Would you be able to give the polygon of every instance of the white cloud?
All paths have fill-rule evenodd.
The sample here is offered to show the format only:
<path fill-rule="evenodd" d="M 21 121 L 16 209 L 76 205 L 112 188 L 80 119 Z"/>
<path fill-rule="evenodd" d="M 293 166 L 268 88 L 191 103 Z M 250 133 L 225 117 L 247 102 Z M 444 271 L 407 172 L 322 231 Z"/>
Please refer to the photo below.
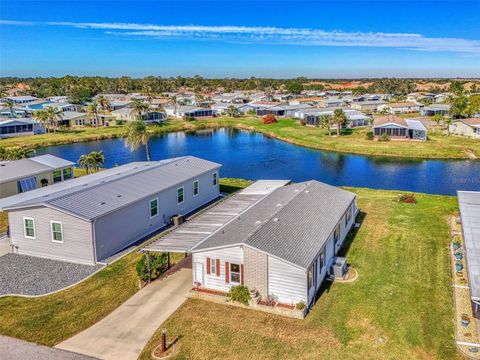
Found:
<path fill-rule="evenodd" d="M 35 23 L 35 24 L 72 27 L 83 29 L 105 30 L 106 34 L 113 36 L 120 36 L 138 38 L 164 39 L 168 38 L 191 39 L 199 39 L 217 41 L 232 41 L 246 43 L 272 43 L 310 46 L 369 47 L 399 48 L 413 50 L 430 51 L 457 52 L 475 54 L 480 54 L 480 40 L 476 40 L 456 38 L 443 38 L 427 37 L 420 34 L 410 33 L 364 32 L 348 32 L 339 30 L 327 31 L 319 29 L 242 26 L 232 26 L 166 25 L 125 23 L 55 22 Z M 33 25 L 34 23 L 6 20 L 0 20 L 0 24 L 13 25 Z"/>

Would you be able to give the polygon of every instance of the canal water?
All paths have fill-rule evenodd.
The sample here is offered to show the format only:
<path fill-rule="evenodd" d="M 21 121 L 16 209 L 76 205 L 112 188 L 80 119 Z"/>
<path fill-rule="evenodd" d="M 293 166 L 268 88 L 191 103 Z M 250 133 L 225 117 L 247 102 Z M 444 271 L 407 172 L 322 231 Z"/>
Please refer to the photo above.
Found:
<path fill-rule="evenodd" d="M 290 144 L 255 133 L 232 129 L 210 129 L 188 133 L 180 132 L 152 137 L 150 143 L 152 159 L 156 160 L 187 155 L 197 156 L 222 164 L 221 176 L 253 179 L 290 179 L 296 182 L 314 179 L 333 185 L 341 185 L 382 189 L 390 189 L 438 194 L 454 195 L 457 190 L 480 190 L 480 160 L 416 160 L 393 158 L 372 157 L 314 150 Z M 106 158 L 106 168 L 134 161 L 146 161 L 146 155 L 143 147 L 133 152 L 124 146 L 123 139 L 104 140 L 47 147 L 37 149 L 37 155 L 48 153 L 76 162 L 82 154 L 102 150 Z"/>

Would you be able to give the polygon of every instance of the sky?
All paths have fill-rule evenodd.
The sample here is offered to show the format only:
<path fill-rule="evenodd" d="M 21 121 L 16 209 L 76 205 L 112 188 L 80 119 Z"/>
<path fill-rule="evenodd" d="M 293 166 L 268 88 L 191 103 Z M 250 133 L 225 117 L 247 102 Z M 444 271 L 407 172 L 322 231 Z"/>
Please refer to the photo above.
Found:
<path fill-rule="evenodd" d="M 0 76 L 37 77 L 75 75 L 124 76 L 141 77 L 150 75 L 167 77 L 200 75 L 211 78 L 236 77 L 260 77 L 291 78 L 300 76 L 320 78 L 403 77 L 480 77 L 480 0 L 472 1 L 286 1 L 133 1 L 122 0 L 110 1 L 69 0 L 59 1 L 22 1 L 0 0 Z"/>

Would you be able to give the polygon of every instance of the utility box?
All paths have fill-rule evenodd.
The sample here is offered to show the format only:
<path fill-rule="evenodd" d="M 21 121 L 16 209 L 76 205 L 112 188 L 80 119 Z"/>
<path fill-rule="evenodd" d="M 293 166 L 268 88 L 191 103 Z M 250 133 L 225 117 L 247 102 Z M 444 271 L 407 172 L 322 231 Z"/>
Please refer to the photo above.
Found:
<path fill-rule="evenodd" d="M 177 227 L 183 223 L 183 216 L 181 215 L 174 215 L 173 217 L 172 215 L 171 221 L 174 226 Z"/>
<path fill-rule="evenodd" d="M 335 257 L 333 260 L 330 270 L 331 275 L 333 275 L 335 279 L 340 279 L 344 278 L 347 272 L 347 267 L 346 258 L 342 257 Z"/>

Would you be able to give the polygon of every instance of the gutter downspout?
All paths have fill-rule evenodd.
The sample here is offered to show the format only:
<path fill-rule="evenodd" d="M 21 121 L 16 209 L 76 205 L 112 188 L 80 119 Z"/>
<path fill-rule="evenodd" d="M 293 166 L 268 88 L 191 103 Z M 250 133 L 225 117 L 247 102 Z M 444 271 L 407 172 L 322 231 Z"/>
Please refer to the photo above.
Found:
<path fill-rule="evenodd" d="M 96 247 L 96 235 L 95 226 L 96 220 L 93 220 L 92 223 L 92 238 L 93 256 L 94 264 L 97 264 Z"/>

